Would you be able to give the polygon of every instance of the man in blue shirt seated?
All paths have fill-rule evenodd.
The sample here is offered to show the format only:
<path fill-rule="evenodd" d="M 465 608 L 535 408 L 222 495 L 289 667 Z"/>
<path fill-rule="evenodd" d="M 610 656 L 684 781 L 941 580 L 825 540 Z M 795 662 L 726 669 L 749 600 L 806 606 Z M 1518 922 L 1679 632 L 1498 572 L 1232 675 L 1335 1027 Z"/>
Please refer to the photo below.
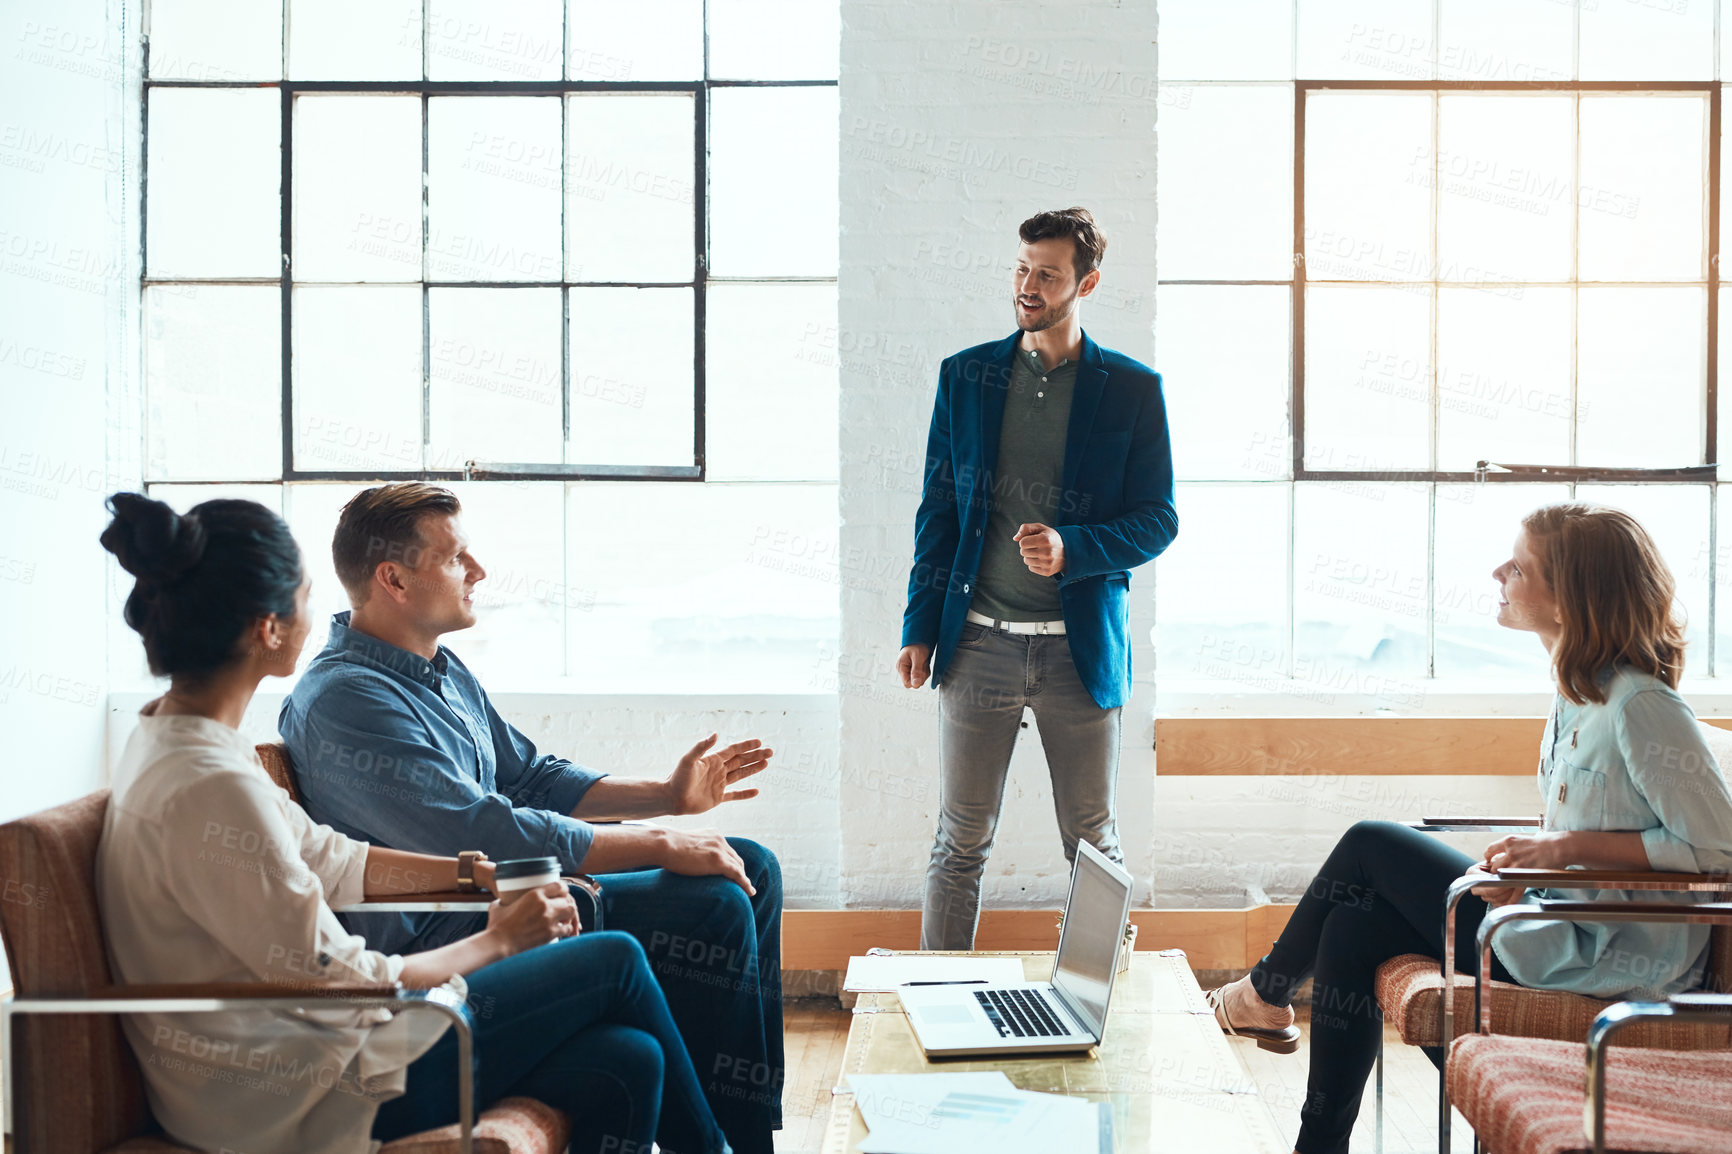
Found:
<path fill-rule="evenodd" d="M 445 854 L 478 850 L 494 861 L 552 855 L 567 872 L 600 875 L 605 928 L 630 932 L 645 947 L 718 1121 L 738 1154 L 772 1154 L 771 1131 L 780 1127 L 783 1050 L 780 980 L 781 875 L 775 854 L 753 841 L 717 833 L 614 824 L 625 819 L 700 813 L 759 792 L 736 785 L 766 767 L 773 752 L 750 740 L 713 750 L 714 735 L 697 744 L 664 780 L 622 780 L 545 753 L 499 715 L 475 677 L 439 638 L 474 624 L 473 589 L 487 574 L 468 549 L 455 494 L 430 484 L 398 483 L 367 489 L 344 506 L 332 544 L 335 567 L 355 609 L 334 616 L 328 641 L 285 702 L 278 721 L 305 805 L 313 818 L 357 839 L 399 850 Z M 376 914 L 345 915 L 348 927 L 384 953 L 429 950 L 478 931 L 486 915 Z"/>

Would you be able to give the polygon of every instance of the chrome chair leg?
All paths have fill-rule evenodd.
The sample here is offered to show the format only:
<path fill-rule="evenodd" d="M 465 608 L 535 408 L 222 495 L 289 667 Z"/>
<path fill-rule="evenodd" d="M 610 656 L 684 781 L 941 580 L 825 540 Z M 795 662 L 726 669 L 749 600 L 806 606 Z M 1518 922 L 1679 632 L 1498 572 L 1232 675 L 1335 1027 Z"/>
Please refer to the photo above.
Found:
<path fill-rule="evenodd" d="M 1384 1113 L 1385 1103 L 1384 1096 L 1385 1090 L 1384 1071 L 1384 1041 L 1380 1032 L 1376 1057 L 1375 1074 L 1375 1137 L 1374 1146 L 1375 1154 L 1384 1154 Z"/>

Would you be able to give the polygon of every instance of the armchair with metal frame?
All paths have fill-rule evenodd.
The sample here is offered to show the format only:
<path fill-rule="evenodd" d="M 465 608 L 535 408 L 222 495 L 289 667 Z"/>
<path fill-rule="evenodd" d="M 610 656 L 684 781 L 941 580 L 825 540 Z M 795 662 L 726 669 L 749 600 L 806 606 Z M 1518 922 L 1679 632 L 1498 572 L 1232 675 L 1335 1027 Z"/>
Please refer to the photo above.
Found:
<path fill-rule="evenodd" d="M 1732 880 L 1720 874 L 1692 874 L 1652 871 L 1508 868 L 1489 876 L 1465 876 L 1452 883 L 1446 894 L 1442 916 L 1443 960 L 1421 955 L 1401 955 L 1380 965 L 1375 985 L 1380 1009 L 1409 1045 L 1447 1047 L 1462 1031 L 1457 1025 L 1456 998 L 1463 991 L 1455 963 L 1456 914 L 1460 901 L 1474 888 L 1623 890 L 1721 893 L 1732 889 Z M 1577 1042 L 1585 1038 L 1597 1013 L 1614 1003 L 1564 991 L 1542 990 L 1493 982 L 1503 996 L 1500 1033 Z M 1732 1031 L 1705 1032 L 1679 1019 L 1645 1021 L 1628 1040 L 1633 1044 L 1681 1050 L 1722 1046 Z M 1472 832 L 1497 835 L 1538 831 L 1538 818 L 1427 818 L 1406 824 L 1425 832 Z M 1716 929 L 1709 968 L 1716 981 L 1732 984 L 1732 928 Z M 1439 1071 L 1438 1149 L 1449 1154 L 1452 1118 L 1446 1071 Z M 1381 1036 L 1375 1070 L 1376 1150 L 1383 1150 L 1384 1058 Z"/>
<path fill-rule="evenodd" d="M 472 1033 L 466 1005 L 443 989 L 345 985 L 292 987 L 264 982 L 114 986 L 95 895 L 95 858 L 110 794 L 106 789 L 0 826 L 0 938 L 11 972 L 15 992 L 0 1001 L 0 1059 L 5 1123 L 20 1154 L 184 1154 L 185 1149 L 161 1133 L 150 1118 L 139 1064 L 113 1015 L 137 1012 L 211 1013 L 249 1009 L 300 1010 L 316 1006 L 440 1013 L 456 1032 L 459 1057 L 458 1124 L 392 1141 L 380 1154 L 555 1154 L 567 1145 L 570 1126 L 564 1114 L 532 1098 L 504 1098 L 475 1118 Z M 429 894 L 351 908 L 406 908 L 447 911 L 486 909 L 488 895 Z"/>
<path fill-rule="evenodd" d="M 1476 1149 L 1484 1139 L 1499 1154 L 1543 1154 L 1578 1149 L 1585 1135 L 1594 1154 L 1606 1154 L 1608 1081 L 1622 1088 L 1620 1150 L 1636 1139 L 1642 1148 L 1707 1154 L 1732 1148 L 1732 1053 L 1723 1042 L 1718 1052 L 1642 1047 L 1608 1073 L 1610 1042 L 1651 1025 L 1732 1027 L 1732 995 L 1715 991 L 1674 994 L 1663 1002 L 1618 1002 L 1597 1014 L 1584 1042 L 1499 1036 L 1492 1031 L 1498 983 L 1485 981 L 1492 944 L 1501 928 L 1521 922 L 1556 921 L 1706 924 L 1721 932 L 1732 926 L 1732 903 L 1582 902 L 1549 899 L 1489 911 L 1479 930 L 1480 973 L 1475 984 L 1477 1032 L 1452 1042 L 1446 1070 L 1453 1096 L 1476 1131 Z"/>

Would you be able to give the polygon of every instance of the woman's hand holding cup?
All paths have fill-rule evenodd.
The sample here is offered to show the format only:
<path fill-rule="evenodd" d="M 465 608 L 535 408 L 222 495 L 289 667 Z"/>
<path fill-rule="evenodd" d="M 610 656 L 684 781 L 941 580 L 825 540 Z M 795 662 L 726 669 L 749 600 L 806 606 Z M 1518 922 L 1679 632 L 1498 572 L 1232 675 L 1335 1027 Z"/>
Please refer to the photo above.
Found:
<path fill-rule="evenodd" d="M 498 900 L 489 906 L 487 930 L 502 940 L 510 956 L 579 933 L 579 921 L 575 903 L 563 883 L 552 882 L 531 890 L 516 891 L 510 901 Z"/>

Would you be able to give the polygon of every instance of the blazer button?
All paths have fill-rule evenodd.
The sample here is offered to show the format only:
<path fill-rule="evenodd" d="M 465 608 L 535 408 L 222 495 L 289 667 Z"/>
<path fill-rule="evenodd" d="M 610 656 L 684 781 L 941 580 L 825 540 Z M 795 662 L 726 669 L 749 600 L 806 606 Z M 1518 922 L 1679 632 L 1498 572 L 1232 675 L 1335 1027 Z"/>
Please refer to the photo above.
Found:
<path fill-rule="evenodd" d="M 966 593 L 971 592 L 971 586 L 965 583 L 962 590 Z"/>
<path fill-rule="evenodd" d="M 975 535 L 977 538 L 982 536 L 982 529 L 977 528 Z"/>

